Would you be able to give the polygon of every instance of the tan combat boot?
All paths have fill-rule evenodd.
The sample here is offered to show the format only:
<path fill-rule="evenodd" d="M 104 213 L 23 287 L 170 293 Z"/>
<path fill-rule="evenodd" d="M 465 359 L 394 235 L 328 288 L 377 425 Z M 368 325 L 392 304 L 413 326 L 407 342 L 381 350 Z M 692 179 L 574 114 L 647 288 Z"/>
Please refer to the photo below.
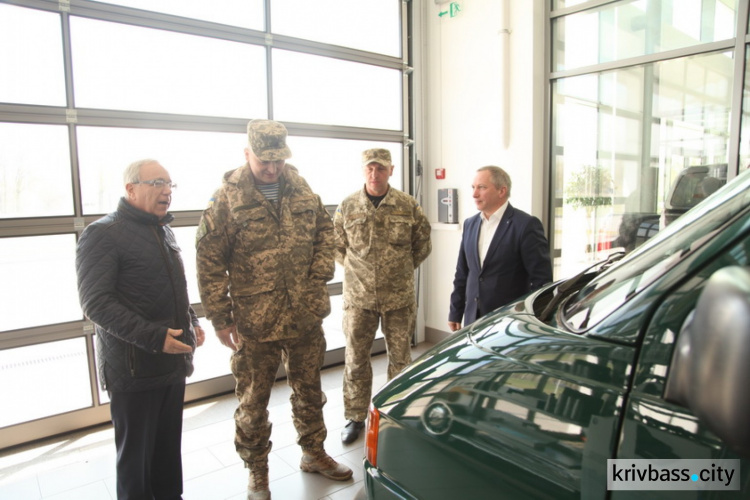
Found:
<path fill-rule="evenodd" d="M 270 500 L 271 496 L 268 477 L 268 465 L 266 461 L 265 463 L 249 465 L 250 466 L 247 500 Z"/>
<path fill-rule="evenodd" d="M 352 477 L 352 470 L 346 466 L 337 462 L 332 458 L 322 449 L 318 450 L 303 450 L 303 455 L 300 464 L 300 469 L 305 472 L 315 473 L 319 473 L 325 477 L 333 480 L 344 481 Z"/>

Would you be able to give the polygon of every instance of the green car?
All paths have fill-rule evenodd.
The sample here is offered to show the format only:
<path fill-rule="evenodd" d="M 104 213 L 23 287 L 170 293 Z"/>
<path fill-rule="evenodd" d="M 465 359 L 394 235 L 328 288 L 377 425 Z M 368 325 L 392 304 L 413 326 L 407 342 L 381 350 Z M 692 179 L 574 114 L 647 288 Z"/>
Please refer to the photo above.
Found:
<path fill-rule="evenodd" d="M 365 491 L 369 499 L 491 499 L 750 498 L 750 171 L 746 171 L 627 256 L 613 256 L 569 279 L 553 283 L 466 326 L 419 358 L 374 395 L 366 430 Z M 615 473 L 613 459 L 633 461 L 633 470 L 645 460 L 655 461 L 692 459 L 712 462 L 714 474 L 724 459 L 739 467 L 729 484 L 734 490 L 702 490 L 695 476 L 666 478 L 657 492 L 653 482 L 643 490 L 608 488 L 608 473 Z"/>

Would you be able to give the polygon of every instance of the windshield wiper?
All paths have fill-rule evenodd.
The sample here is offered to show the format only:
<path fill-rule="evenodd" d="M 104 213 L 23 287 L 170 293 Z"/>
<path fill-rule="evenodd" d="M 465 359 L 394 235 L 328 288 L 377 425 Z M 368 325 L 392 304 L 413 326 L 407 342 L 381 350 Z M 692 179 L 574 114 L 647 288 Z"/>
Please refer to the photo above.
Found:
<path fill-rule="evenodd" d="M 596 263 L 590 266 L 571 278 L 564 281 L 554 288 L 553 292 L 553 296 L 538 318 L 544 322 L 550 317 L 553 311 L 557 308 L 564 298 L 574 291 L 580 288 L 580 284 L 584 281 L 584 277 L 587 277 L 586 282 L 590 281 L 595 276 L 608 269 L 616 262 L 623 258 L 627 252 L 619 251 L 611 254 L 604 260 Z M 589 276 L 590 271 L 596 267 L 600 267 L 593 275 Z"/>

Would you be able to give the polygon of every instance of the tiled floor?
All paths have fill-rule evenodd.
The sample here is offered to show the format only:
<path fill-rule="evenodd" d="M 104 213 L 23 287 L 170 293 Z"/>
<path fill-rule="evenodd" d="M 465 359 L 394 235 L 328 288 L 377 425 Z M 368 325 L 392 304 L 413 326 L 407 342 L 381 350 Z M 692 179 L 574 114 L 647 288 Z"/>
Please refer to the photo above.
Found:
<path fill-rule="evenodd" d="M 115 500 L 115 450 L 112 426 L 103 426 L 92 430 L 62 436 L 0 453 L 0 497 L 4 500 Z M 340 440 L 340 432 L 346 422 L 343 415 L 342 390 L 343 365 L 322 370 L 322 384 L 328 400 L 324 410 L 328 434 L 326 449 L 330 455 L 354 469 L 354 478 L 345 482 L 329 481 L 318 474 L 303 473 L 298 469 L 302 451 L 295 443 L 296 434 L 291 419 L 290 390 L 284 379 L 275 384 L 269 407 L 270 418 L 273 423 L 272 439 L 273 447 L 269 460 L 270 489 L 275 500 L 352 500 L 362 488 L 363 482 L 364 432 L 353 444 L 343 445 Z M 189 405 L 184 411 L 183 463 L 185 500 L 246 500 L 247 473 L 233 446 L 235 396 L 227 395 Z M 382 354 L 373 358 L 374 388 L 378 388 L 386 382 L 386 355 Z M 423 343 L 413 348 L 414 359 L 432 345 Z"/>

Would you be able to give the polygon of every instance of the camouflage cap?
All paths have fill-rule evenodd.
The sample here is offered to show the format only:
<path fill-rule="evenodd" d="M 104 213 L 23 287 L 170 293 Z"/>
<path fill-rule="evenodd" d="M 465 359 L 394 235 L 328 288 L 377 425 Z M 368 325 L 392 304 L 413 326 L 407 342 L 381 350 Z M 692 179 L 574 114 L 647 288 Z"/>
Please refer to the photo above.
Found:
<path fill-rule="evenodd" d="M 273 161 L 289 159 L 292 156 L 291 151 L 286 143 L 287 134 L 287 130 L 285 126 L 279 122 L 261 119 L 250 120 L 247 126 L 249 146 L 255 155 L 262 161 Z"/>
<path fill-rule="evenodd" d="M 365 166 L 372 162 L 375 162 L 386 167 L 392 166 L 391 157 L 390 151 L 386 149 L 375 148 L 366 150 L 362 154 L 362 165 Z"/>

